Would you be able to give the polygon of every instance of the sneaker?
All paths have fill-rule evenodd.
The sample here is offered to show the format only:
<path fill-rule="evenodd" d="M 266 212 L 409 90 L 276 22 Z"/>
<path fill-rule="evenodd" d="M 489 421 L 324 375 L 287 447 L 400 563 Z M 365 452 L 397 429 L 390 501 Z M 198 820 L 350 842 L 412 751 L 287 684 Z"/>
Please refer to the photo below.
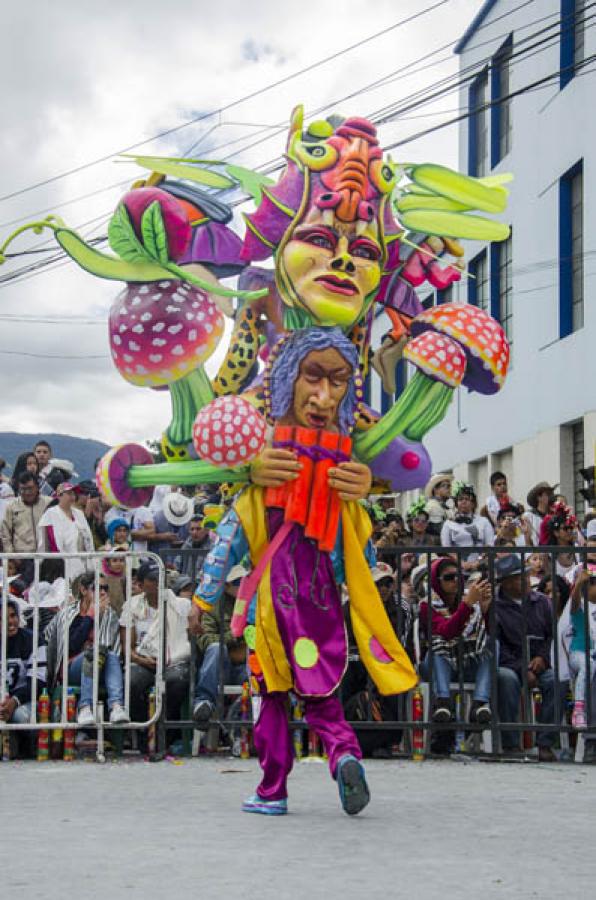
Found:
<path fill-rule="evenodd" d="M 121 704 L 115 703 L 111 709 L 109 718 L 110 724 L 126 724 L 130 722 L 130 719 L 128 714 Z"/>
<path fill-rule="evenodd" d="M 571 720 L 572 727 L 579 730 L 583 730 L 587 728 L 587 721 L 585 713 L 585 707 L 584 702 L 580 701 L 574 704 Z"/>
<path fill-rule="evenodd" d="M 432 721 L 436 723 L 445 723 L 451 721 L 452 715 L 451 701 L 446 698 L 435 698 L 432 716 Z"/>
<path fill-rule="evenodd" d="M 84 726 L 93 726 L 96 724 L 91 707 L 86 705 L 79 708 L 77 718 L 77 724 Z"/>
<path fill-rule="evenodd" d="M 242 807 L 242 811 L 250 813 L 254 813 L 272 816 L 277 816 L 286 815 L 288 811 L 287 799 L 275 800 L 266 800 L 254 794 L 243 802 Z"/>
<path fill-rule="evenodd" d="M 492 717 L 492 712 L 489 703 L 486 701 L 474 701 L 471 708 L 469 717 L 470 723 L 476 723 L 483 726 L 487 726 L 490 725 Z"/>
<path fill-rule="evenodd" d="M 336 775 L 342 807 L 348 815 L 356 815 L 366 807 L 370 800 L 370 794 L 366 780 L 364 768 L 358 760 L 352 755 L 346 755 L 340 759 L 337 768 Z"/>
<path fill-rule="evenodd" d="M 213 713 L 214 708 L 212 703 L 206 700 L 200 700 L 195 703 L 192 716 L 195 726 L 199 729 L 205 729 L 208 725 L 210 719 Z"/>

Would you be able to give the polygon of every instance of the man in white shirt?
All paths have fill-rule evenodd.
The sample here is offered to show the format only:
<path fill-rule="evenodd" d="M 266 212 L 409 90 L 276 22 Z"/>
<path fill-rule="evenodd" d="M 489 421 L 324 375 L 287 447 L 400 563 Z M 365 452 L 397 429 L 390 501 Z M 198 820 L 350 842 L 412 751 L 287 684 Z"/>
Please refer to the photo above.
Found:
<path fill-rule="evenodd" d="M 143 592 L 128 599 L 123 607 L 120 619 L 122 647 L 129 640 L 131 649 L 130 704 L 131 721 L 143 722 L 148 720 L 148 692 L 154 685 L 161 638 L 158 611 L 158 590 L 159 568 L 150 561 L 140 566 L 137 577 Z M 192 605 L 189 599 L 176 596 L 170 589 L 165 589 L 163 597 L 166 609 L 166 654 L 164 669 L 167 715 L 169 719 L 179 718 L 181 704 L 189 694 L 190 643 L 188 637 L 188 616 Z"/>

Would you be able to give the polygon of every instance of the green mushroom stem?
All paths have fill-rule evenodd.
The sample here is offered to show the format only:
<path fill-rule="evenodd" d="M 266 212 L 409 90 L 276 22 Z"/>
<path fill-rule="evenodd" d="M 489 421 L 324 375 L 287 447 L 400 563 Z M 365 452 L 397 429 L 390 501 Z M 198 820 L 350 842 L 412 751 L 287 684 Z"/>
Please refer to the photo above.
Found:
<path fill-rule="evenodd" d="M 215 397 L 211 384 L 203 366 L 198 366 L 195 370 L 169 385 L 172 407 L 172 419 L 166 431 L 167 438 L 174 446 L 187 445 L 192 439 L 192 429 L 197 413 Z"/>
<path fill-rule="evenodd" d="M 420 371 L 417 371 L 391 409 L 373 426 L 365 432 L 358 433 L 354 440 L 355 453 L 360 461 L 368 463 L 384 451 L 395 437 L 402 436 L 409 440 L 420 442 L 425 434 L 443 419 L 453 398 L 453 388 L 429 377 Z"/>
<path fill-rule="evenodd" d="M 195 485 L 199 483 L 220 483 L 224 482 L 233 483 L 248 482 L 250 477 L 250 465 L 245 465 L 232 468 L 224 468 L 213 465 L 203 460 L 189 460 L 182 462 L 172 462 L 144 465 L 132 465 L 127 473 L 127 481 L 129 486 L 134 489 L 162 485 Z"/>

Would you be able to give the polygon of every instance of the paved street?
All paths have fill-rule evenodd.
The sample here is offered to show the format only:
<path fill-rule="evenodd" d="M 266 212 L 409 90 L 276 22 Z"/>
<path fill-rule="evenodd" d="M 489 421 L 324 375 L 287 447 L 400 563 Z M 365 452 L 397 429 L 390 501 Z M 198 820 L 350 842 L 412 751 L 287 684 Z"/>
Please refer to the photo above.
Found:
<path fill-rule="evenodd" d="M 340 811 L 336 788 L 322 763 L 299 763 L 291 779 L 290 816 L 272 820 L 239 812 L 240 799 L 251 792 L 257 777 L 257 762 L 223 758 L 178 761 L 53 764 L 0 764 L 2 897 L 12 900 L 42 896 L 47 900 L 75 895 L 83 900 L 132 898 L 180 900 L 191 897 L 326 898 L 414 897 L 418 900 L 457 900 L 481 894 L 482 898 L 587 897 L 594 894 L 596 875 L 593 831 L 596 800 L 596 768 L 570 765 L 490 764 L 479 762 L 373 762 L 366 766 L 374 801 L 361 816 L 351 819 Z"/>

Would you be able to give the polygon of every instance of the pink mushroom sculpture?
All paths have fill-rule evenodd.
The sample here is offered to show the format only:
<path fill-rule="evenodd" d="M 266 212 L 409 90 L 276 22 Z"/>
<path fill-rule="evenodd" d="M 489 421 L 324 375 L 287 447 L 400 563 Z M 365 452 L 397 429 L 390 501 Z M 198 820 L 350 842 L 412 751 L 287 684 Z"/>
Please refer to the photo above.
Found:
<path fill-rule="evenodd" d="M 197 411 L 213 397 L 212 389 L 202 366 L 215 350 L 224 332 L 224 318 L 210 296 L 201 289 L 179 280 L 166 280 L 152 283 L 129 283 L 117 297 L 111 309 L 109 319 L 110 347 L 113 360 L 121 375 L 133 385 L 157 388 L 168 387 L 172 396 L 173 420 L 167 434 L 172 444 L 186 444 L 191 440 L 192 427 Z"/>

